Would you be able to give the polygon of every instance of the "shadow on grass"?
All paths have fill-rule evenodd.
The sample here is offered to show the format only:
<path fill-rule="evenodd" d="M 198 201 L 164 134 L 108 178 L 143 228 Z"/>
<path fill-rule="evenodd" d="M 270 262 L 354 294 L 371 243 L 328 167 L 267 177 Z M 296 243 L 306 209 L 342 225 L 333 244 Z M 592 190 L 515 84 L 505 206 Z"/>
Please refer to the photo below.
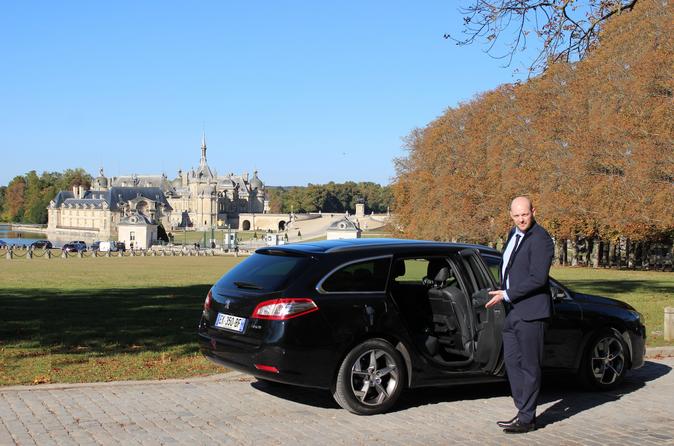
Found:
<path fill-rule="evenodd" d="M 5 289 L 0 292 L 0 342 L 5 345 L 15 345 L 19 347 L 49 349 L 50 353 L 88 353 L 96 355 L 144 351 L 163 351 L 167 348 L 181 346 L 185 353 L 197 351 L 196 330 L 203 302 L 211 284 L 180 287 L 164 287 L 125 289 L 98 289 L 67 291 L 60 291 L 40 289 Z"/>
<path fill-rule="evenodd" d="M 573 280 L 567 279 L 562 281 L 563 284 L 573 291 L 584 293 L 605 295 L 609 297 L 620 298 L 620 294 L 637 292 L 650 294 L 669 293 L 673 292 L 674 284 L 668 284 L 655 280 L 607 280 L 585 279 L 575 279 Z"/>

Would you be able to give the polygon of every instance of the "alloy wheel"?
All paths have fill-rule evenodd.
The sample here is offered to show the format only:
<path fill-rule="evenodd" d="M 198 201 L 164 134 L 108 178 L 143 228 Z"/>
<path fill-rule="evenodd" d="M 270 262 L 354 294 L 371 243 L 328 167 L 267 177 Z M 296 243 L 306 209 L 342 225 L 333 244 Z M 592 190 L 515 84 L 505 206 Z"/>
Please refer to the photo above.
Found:
<path fill-rule="evenodd" d="M 600 339 L 595 345 L 592 351 L 591 362 L 592 374 L 597 383 L 604 385 L 611 385 L 621 376 L 625 367 L 625 354 L 623 344 L 614 336 L 609 336 Z"/>
<path fill-rule="evenodd" d="M 390 354 L 381 349 L 372 349 L 365 352 L 357 358 L 352 367 L 350 379 L 352 391 L 357 400 L 363 404 L 370 406 L 377 406 L 386 402 L 394 392 L 400 383 L 400 379 L 399 372 L 394 359 Z"/>

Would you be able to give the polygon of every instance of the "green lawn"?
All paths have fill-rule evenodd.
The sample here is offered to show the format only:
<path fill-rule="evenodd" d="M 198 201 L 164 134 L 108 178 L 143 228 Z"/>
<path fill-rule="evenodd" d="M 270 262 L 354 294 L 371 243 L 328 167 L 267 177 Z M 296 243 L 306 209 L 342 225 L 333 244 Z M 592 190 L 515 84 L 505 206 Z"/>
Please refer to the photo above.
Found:
<path fill-rule="evenodd" d="M 226 271 L 242 259 L 229 257 L 126 257 L 116 258 L 0 260 L 0 385 L 47 382 L 76 382 L 184 377 L 222 372 L 223 368 L 212 365 L 199 354 L 195 341 L 195 330 L 205 296 L 210 286 Z"/>
<path fill-rule="evenodd" d="M 212 365 L 198 353 L 195 331 L 204 298 L 210 286 L 242 258 L 216 257 L 154 257 L 39 259 L 0 260 L 0 385 L 54 382 L 86 382 L 137 379 L 157 379 L 196 376 L 222 372 L 223 368 Z M 674 273 L 595 270 L 580 268 L 554 268 L 553 275 L 575 290 L 611 296 L 629 302 L 645 315 L 650 346 L 665 345 L 662 335 L 664 306 L 674 306 Z"/>

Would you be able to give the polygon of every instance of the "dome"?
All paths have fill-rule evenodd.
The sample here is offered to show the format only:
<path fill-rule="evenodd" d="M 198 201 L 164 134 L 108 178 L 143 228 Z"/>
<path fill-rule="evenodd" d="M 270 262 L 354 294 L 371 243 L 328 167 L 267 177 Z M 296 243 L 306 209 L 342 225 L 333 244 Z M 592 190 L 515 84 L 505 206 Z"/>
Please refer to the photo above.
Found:
<path fill-rule="evenodd" d="M 257 175 L 257 171 L 255 171 L 252 179 L 250 182 L 251 189 L 260 189 L 264 187 L 264 185 Z"/>

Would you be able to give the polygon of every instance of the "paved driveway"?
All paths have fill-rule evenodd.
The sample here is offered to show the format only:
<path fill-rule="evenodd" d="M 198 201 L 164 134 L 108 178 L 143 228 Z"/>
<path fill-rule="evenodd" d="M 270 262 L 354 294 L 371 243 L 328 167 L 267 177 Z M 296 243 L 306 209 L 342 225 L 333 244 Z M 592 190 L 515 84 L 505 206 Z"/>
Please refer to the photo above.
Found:
<path fill-rule="evenodd" d="M 648 360 L 643 368 L 631 374 L 620 391 L 600 394 L 579 392 L 569 385 L 547 382 L 542 395 L 543 403 L 539 410 L 539 430 L 525 435 L 513 436 L 503 434 L 494 421 L 512 417 L 514 411 L 506 386 L 499 384 L 407 392 L 396 412 L 370 417 L 356 416 L 338 408 L 327 393 L 257 382 L 249 376 L 233 373 L 205 379 L 63 386 L 16 387 L 0 389 L 0 444 L 76 445 L 81 444 L 181 444 L 330 445 L 334 444 L 357 445 L 521 444 L 576 445 L 674 445 L 674 358 Z"/>

